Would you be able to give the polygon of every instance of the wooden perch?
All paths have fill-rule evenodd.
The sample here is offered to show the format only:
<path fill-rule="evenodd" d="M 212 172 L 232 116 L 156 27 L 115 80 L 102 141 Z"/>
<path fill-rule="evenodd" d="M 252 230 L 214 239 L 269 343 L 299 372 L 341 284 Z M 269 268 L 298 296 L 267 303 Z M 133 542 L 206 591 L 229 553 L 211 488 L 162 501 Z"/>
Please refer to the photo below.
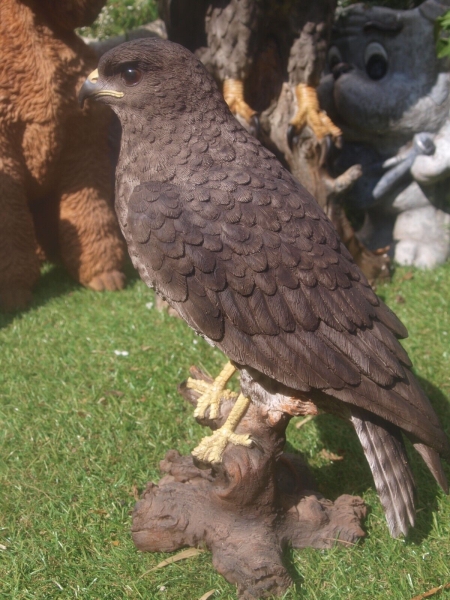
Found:
<path fill-rule="evenodd" d="M 239 598 L 247 600 L 282 594 L 293 583 L 283 563 L 283 553 L 286 546 L 328 548 L 336 544 L 353 545 L 364 533 L 359 523 L 367 513 L 362 498 L 342 495 L 333 503 L 314 491 L 314 482 L 300 456 L 283 453 L 285 430 L 290 418 L 288 414 L 268 410 L 252 402 L 238 429 L 238 433 L 249 433 L 255 442 L 253 449 L 229 444 L 225 451 L 222 464 L 212 469 L 210 465 L 196 464 L 192 456 L 182 456 L 175 450 L 170 450 L 160 465 L 163 476 L 158 485 L 150 483 L 134 509 L 132 529 L 133 540 L 140 551 L 171 552 L 186 546 L 205 546 L 212 552 L 213 566 L 230 582 L 237 585 Z M 215 430 L 223 424 L 233 404 L 233 398 L 225 393 L 218 418 L 210 422 L 207 413 L 201 424 Z M 181 384 L 178 389 L 185 399 L 195 406 L 198 393 Z M 191 377 L 211 381 L 206 375 L 196 368 L 191 368 Z"/>

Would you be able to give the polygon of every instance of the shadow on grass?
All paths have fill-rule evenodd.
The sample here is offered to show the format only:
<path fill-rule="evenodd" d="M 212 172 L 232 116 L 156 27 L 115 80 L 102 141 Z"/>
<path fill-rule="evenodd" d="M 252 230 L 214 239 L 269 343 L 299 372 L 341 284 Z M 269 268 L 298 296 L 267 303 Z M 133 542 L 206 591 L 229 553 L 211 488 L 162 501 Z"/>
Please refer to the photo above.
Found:
<path fill-rule="evenodd" d="M 22 310 L 18 310 L 8 313 L 0 313 L 0 329 L 6 327 L 12 322 L 22 318 L 26 314 L 44 305 L 53 298 L 71 293 L 80 286 L 75 281 L 71 279 L 62 266 L 50 265 L 45 265 L 41 274 L 39 281 L 34 290 L 31 303 L 28 307 Z"/>
<path fill-rule="evenodd" d="M 291 548 L 286 548 L 283 552 L 283 564 L 292 580 L 292 585 L 290 591 L 295 598 L 301 598 L 302 593 L 305 581 L 304 577 L 300 574 L 296 567 L 296 560 L 294 554 L 294 550 Z"/>
<path fill-rule="evenodd" d="M 437 510 L 437 495 L 440 489 L 424 463 L 413 449 L 408 448 L 409 454 L 412 464 L 418 492 L 418 501 L 417 503 L 419 511 L 416 519 L 416 526 L 409 535 L 407 541 L 413 543 L 420 543 L 430 532 L 433 517 L 432 513 Z M 448 437 L 450 437 L 450 399 L 443 394 L 440 389 L 435 386 L 425 379 L 418 376 L 419 383 L 427 394 L 435 410 Z M 448 480 L 450 478 L 450 462 L 443 460 L 443 467 Z"/>
<path fill-rule="evenodd" d="M 40 278 L 33 292 L 32 300 L 30 304 L 26 309 L 16 311 L 9 313 L 0 313 L 0 329 L 7 327 L 14 321 L 20 319 L 26 314 L 37 309 L 52 300 L 59 297 L 68 295 L 79 289 L 83 289 L 82 285 L 72 279 L 68 274 L 62 265 L 45 264 L 42 270 Z M 132 286 L 139 280 L 139 276 L 135 269 L 132 267 L 131 262 L 127 261 L 124 270 L 126 277 L 126 287 Z M 90 291 L 90 293 L 99 293 L 97 292 Z"/>
<path fill-rule="evenodd" d="M 322 466 L 310 466 L 311 471 L 318 484 L 316 489 L 332 500 L 342 494 L 362 495 L 370 488 L 375 489 L 371 472 L 355 432 L 349 423 L 328 414 L 323 414 L 316 417 L 314 421 L 319 435 L 320 442 L 328 452 L 343 457 L 343 460 L 334 461 Z M 417 513 L 415 527 L 409 532 L 406 543 L 419 544 L 429 535 L 433 524 L 433 514 L 438 508 L 438 499 L 440 488 L 419 455 L 406 439 L 407 450 L 417 489 Z M 450 435 L 450 401 L 438 388 L 425 379 L 418 377 L 419 382 L 429 397 L 446 433 Z M 450 480 L 450 464 L 443 461 L 445 474 Z M 285 451 L 296 451 L 291 444 L 287 444 Z"/>

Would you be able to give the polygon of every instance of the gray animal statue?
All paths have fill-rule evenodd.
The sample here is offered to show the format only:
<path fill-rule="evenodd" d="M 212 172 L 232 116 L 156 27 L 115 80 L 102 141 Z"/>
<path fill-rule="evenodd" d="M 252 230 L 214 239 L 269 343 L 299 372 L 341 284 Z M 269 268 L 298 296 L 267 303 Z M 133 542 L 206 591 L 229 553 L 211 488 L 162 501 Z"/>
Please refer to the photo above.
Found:
<path fill-rule="evenodd" d="M 399 264 L 428 268 L 444 262 L 450 255 L 450 77 L 449 61 L 437 59 L 435 44 L 435 19 L 450 9 L 450 0 L 428 0 L 415 9 L 402 11 L 356 4 L 343 11 L 337 19 L 328 53 L 327 72 L 322 79 L 319 89 L 320 104 L 343 132 L 344 146 L 333 165 L 337 175 L 355 164 L 362 164 L 363 174 L 350 191 L 348 201 L 352 208 L 365 211 L 364 223 L 358 235 L 371 249 L 389 245 L 392 255 Z"/>

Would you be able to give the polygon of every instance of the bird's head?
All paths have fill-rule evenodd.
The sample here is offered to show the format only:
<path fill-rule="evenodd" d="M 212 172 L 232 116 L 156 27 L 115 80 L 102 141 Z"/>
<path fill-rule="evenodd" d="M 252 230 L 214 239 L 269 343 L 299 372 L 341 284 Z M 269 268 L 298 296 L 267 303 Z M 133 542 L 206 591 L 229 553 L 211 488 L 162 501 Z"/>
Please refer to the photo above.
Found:
<path fill-rule="evenodd" d="M 180 45 L 157 38 L 146 38 L 124 43 L 105 53 L 101 58 L 97 69 L 88 76 L 79 93 L 79 100 L 82 107 L 85 99 L 92 99 L 109 105 L 116 112 L 123 123 L 122 115 L 144 113 L 147 120 L 155 116 L 175 118 L 195 107 L 198 111 L 198 104 L 208 98 L 221 97 L 212 79 L 198 59 L 191 53 Z"/>

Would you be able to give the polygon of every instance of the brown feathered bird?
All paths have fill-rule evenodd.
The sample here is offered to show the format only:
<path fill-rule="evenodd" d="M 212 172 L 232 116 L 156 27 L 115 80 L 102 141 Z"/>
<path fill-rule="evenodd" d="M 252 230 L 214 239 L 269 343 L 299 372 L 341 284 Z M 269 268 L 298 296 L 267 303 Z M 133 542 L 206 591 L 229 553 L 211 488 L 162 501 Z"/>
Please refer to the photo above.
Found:
<path fill-rule="evenodd" d="M 202 460 L 217 462 L 228 442 L 252 444 L 247 435 L 238 436 L 232 431 L 250 401 L 246 397 L 255 390 L 271 408 L 281 408 L 286 397 L 306 401 L 351 419 L 368 459 L 392 535 L 404 534 L 414 522 L 414 485 L 401 434 L 408 436 L 445 492 L 448 488 L 438 455 L 450 457 L 450 446 L 430 403 L 410 370 L 411 364 L 398 339 L 407 335 L 405 327 L 374 293 L 311 195 L 282 167 L 275 157 L 237 123 L 201 62 L 181 46 L 155 38 L 125 43 L 106 53 L 80 92 L 80 100 L 90 97 L 111 106 L 122 123 L 121 151 L 117 168 L 116 209 L 133 263 L 146 283 L 167 300 L 191 327 L 229 357 L 233 365 L 203 398 L 197 410 L 201 413 L 212 403 L 210 415 L 215 412 L 215 399 L 235 366 L 241 373 L 241 394 L 225 426 L 201 442 L 195 453 Z"/>

